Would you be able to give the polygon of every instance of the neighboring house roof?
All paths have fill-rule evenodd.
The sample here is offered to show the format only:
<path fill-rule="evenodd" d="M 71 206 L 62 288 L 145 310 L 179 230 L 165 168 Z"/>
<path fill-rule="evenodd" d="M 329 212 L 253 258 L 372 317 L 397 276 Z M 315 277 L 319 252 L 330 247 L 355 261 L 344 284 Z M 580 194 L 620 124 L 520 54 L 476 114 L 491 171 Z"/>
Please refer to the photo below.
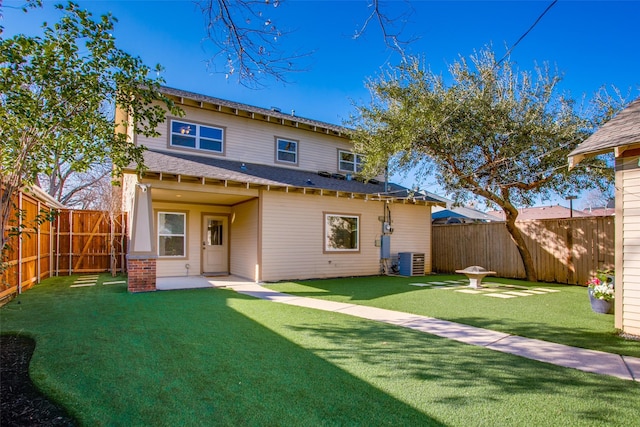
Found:
<path fill-rule="evenodd" d="M 596 208 L 590 208 L 584 209 L 584 212 L 587 213 L 592 216 L 611 216 L 615 215 L 615 206 L 614 208 L 610 207 L 598 207 Z"/>
<path fill-rule="evenodd" d="M 60 202 L 50 195 L 37 185 L 31 185 L 22 189 L 23 193 L 31 195 L 37 199 L 47 204 L 49 207 L 59 209 L 68 209 L 68 207 Z"/>
<path fill-rule="evenodd" d="M 198 181 L 214 180 L 251 186 L 258 186 L 323 190 L 334 192 L 360 194 L 375 196 L 382 198 L 407 199 L 425 202 L 429 204 L 442 204 L 441 200 L 425 195 L 414 193 L 410 190 L 396 184 L 389 184 L 386 193 L 384 183 L 374 180 L 363 182 L 356 179 L 348 180 L 346 175 L 307 171 L 288 168 L 242 162 L 179 152 L 168 152 L 152 150 L 146 150 L 144 154 L 144 163 L 147 168 L 145 176 L 162 175 L 169 179 L 173 176 L 180 176 L 182 182 L 184 177 L 190 177 Z"/>
<path fill-rule="evenodd" d="M 613 151 L 620 147 L 627 147 L 640 146 L 640 98 L 638 98 L 609 121 L 603 125 L 600 129 L 580 144 L 569 155 L 569 162 L 571 168 L 588 155 L 595 155 Z"/>
<path fill-rule="evenodd" d="M 453 222 L 453 219 L 457 218 L 459 223 L 465 222 L 484 221 L 502 221 L 502 218 L 468 207 L 452 207 L 454 208 L 435 211 L 432 214 L 433 223 L 440 223 Z M 463 221 L 468 220 L 470 221 Z"/>
<path fill-rule="evenodd" d="M 283 113 L 278 109 L 274 107 L 270 109 L 253 106 L 209 96 L 163 86 L 160 91 L 167 95 L 171 95 L 180 99 L 182 104 L 185 104 L 184 99 L 186 99 L 197 102 L 199 108 L 206 104 L 211 108 L 220 112 L 227 112 L 238 116 L 242 111 L 244 116 L 254 119 L 260 119 L 268 121 L 272 120 L 278 122 L 283 125 L 287 125 L 299 128 L 302 124 L 304 129 L 325 133 L 330 133 L 344 137 L 349 133 L 349 129 L 345 127 L 320 121 L 297 116 L 293 112 L 290 114 Z"/>
<path fill-rule="evenodd" d="M 558 205 L 553 206 L 544 206 L 524 208 L 518 209 L 519 213 L 517 220 L 535 220 L 546 219 L 571 218 L 571 209 Z M 501 220 L 505 220 L 505 214 L 501 211 L 491 211 L 487 214 L 501 218 Z M 573 212 L 573 217 L 590 217 L 591 215 L 582 211 L 578 211 L 574 209 Z"/>

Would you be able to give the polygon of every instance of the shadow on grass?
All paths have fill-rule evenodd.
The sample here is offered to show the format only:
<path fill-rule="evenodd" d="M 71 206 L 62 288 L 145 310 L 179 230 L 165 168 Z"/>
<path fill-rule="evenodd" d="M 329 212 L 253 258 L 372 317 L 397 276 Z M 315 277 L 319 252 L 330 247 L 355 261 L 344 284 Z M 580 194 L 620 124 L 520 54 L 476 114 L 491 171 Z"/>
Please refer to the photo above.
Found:
<path fill-rule="evenodd" d="M 580 372 L 459 343 L 414 331 L 381 327 L 377 325 L 364 325 L 358 328 L 338 328 L 333 324 L 308 324 L 290 327 L 295 331 L 328 342 L 324 347 L 312 349 L 323 358 L 350 371 L 357 371 L 359 376 L 394 393 L 402 393 L 402 387 L 417 390 L 419 408 L 440 408 L 447 413 L 455 412 L 465 414 L 460 417 L 453 416 L 453 424 L 461 424 L 524 425 L 569 425 L 598 423 L 633 425 L 640 410 L 640 386 L 634 383 Z M 487 408 L 494 413 L 487 416 Z"/>
<path fill-rule="evenodd" d="M 261 301 L 226 290 L 202 290 L 129 294 L 124 286 L 97 286 L 71 289 L 68 281 L 57 280 L 34 288 L 0 310 L 0 328 L 2 333 L 20 332 L 35 337 L 37 344 L 31 367 L 31 375 L 36 385 L 55 400 L 62 403 L 83 425 L 426 425 L 442 426 L 442 422 L 342 369 L 251 318 L 266 316 L 277 330 L 281 322 L 292 322 L 291 311 L 278 304 Z"/>
<path fill-rule="evenodd" d="M 431 282 L 458 282 L 457 284 L 451 283 L 451 287 L 458 286 L 463 288 L 470 283 L 464 275 L 445 275 L 439 274 L 424 276 L 376 276 L 324 279 L 270 283 L 266 285 L 287 293 L 287 289 L 295 289 L 297 285 L 301 285 L 295 293 L 300 296 L 325 298 L 330 299 L 332 295 L 342 297 L 352 301 L 364 301 L 378 299 L 385 297 L 423 291 L 427 288 L 420 286 L 412 286 L 412 284 L 427 284 Z M 568 286 L 549 283 L 534 283 L 513 279 L 496 278 L 491 276 L 485 279 L 485 284 L 512 285 L 525 288 L 545 287 L 552 288 L 560 288 Z"/>
<path fill-rule="evenodd" d="M 477 327 L 499 331 L 506 331 L 513 335 L 538 339 L 551 342 L 560 343 L 581 348 L 592 349 L 597 342 L 597 350 L 610 353 L 640 357 L 640 342 L 631 340 L 624 340 L 614 332 L 597 332 L 587 328 L 574 327 L 570 328 L 560 327 L 549 328 L 549 324 L 529 321 L 520 323 L 511 321 L 506 324 L 497 319 L 493 319 L 485 317 L 456 317 L 456 322 Z"/>
<path fill-rule="evenodd" d="M 620 337 L 614 327 L 613 316 L 592 313 L 588 300 L 586 288 L 581 287 L 542 283 L 532 283 L 510 279 L 490 278 L 486 287 L 496 289 L 494 285 L 512 285 L 529 289 L 540 288 L 546 289 L 530 296 L 519 296 L 507 299 L 488 297 L 489 293 L 479 294 L 464 293 L 450 287 L 411 287 L 411 283 L 445 282 L 451 280 L 465 280 L 459 275 L 437 275 L 421 277 L 376 277 L 320 280 L 286 283 L 270 286 L 276 290 L 302 296 L 366 305 L 436 318 L 525 337 L 630 356 L 640 357 L 640 345 L 637 341 L 627 340 Z M 521 290 L 504 288 L 494 294 L 502 293 Z"/>

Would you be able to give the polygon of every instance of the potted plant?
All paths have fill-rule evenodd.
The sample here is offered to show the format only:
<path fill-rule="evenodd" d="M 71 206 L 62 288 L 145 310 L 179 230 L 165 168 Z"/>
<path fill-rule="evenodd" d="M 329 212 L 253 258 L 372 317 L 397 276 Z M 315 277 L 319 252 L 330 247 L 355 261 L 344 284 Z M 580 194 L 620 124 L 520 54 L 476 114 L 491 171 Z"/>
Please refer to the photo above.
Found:
<path fill-rule="evenodd" d="M 614 276 L 613 271 L 609 270 L 597 271 L 596 276 L 591 278 L 587 283 L 590 302 L 593 311 L 597 313 L 609 314 L 613 312 L 614 288 Z"/>

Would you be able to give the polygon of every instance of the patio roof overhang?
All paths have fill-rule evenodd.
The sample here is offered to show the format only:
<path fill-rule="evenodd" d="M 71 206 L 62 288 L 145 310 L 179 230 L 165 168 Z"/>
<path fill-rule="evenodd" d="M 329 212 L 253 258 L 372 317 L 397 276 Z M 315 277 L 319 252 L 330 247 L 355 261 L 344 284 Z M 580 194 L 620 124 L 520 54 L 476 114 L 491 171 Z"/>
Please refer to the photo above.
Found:
<path fill-rule="evenodd" d="M 213 178 L 201 176 L 178 174 L 154 171 L 147 171 L 139 177 L 140 182 L 152 184 L 154 197 L 162 200 L 176 202 L 194 202 L 200 199 L 203 191 L 216 193 L 215 204 L 232 205 L 237 204 L 259 196 L 259 191 L 274 191 L 294 194 L 313 195 L 341 198 L 358 199 L 366 201 L 387 201 L 395 203 L 412 204 L 430 206 L 442 206 L 446 204 L 438 200 L 431 200 L 428 196 L 406 189 L 386 192 L 382 191 L 373 193 L 332 189 L 313 186 L 300 186 L 277 183 L 259 183 L 229 179 Z M 173 185 L 160 185 L 164 184 L 182 183 L 180 191 Z M 160 184 L 153 186 L 154 181 Z"/>
<path fill-rule="evenodd" d="M 259 191 L 271 191 L 331 197 L 428 205 L 446 205 L 442 199 L 425 192 L 414 191 L 395 184 L 365 179 L 363 177 L 301 170 L 297 169 L 258 164 L 252 164 L 215 157 L 206 157 L 191 153 L 168 151 L 147 150 L 144 154 L 144 159 L 147 170 L 138 177 L 141 183 L 155 183 L 154 197 L 162 194 L 168 200 L 175 201 L 177 191 L 189 192 L 195 200 L 195 194 L 204 192 L 225 204 L 233 204 L 259 196 Z M 131 167 L 124 171 L 135 174 L 135 169 Z"/>

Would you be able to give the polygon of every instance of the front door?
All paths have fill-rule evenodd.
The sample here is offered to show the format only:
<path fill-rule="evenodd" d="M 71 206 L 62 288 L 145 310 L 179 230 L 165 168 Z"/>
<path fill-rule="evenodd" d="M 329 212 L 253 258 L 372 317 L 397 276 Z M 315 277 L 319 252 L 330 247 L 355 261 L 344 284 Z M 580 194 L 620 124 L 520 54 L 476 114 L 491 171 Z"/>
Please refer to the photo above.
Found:
<path fill-rule="evenodd" d="M 228 274 L 228 218 L 225 216 L 204 215 L 203 220 L 203 226 L 202 261 L 203 265 L 202 269 L 204 274 Z"/>

